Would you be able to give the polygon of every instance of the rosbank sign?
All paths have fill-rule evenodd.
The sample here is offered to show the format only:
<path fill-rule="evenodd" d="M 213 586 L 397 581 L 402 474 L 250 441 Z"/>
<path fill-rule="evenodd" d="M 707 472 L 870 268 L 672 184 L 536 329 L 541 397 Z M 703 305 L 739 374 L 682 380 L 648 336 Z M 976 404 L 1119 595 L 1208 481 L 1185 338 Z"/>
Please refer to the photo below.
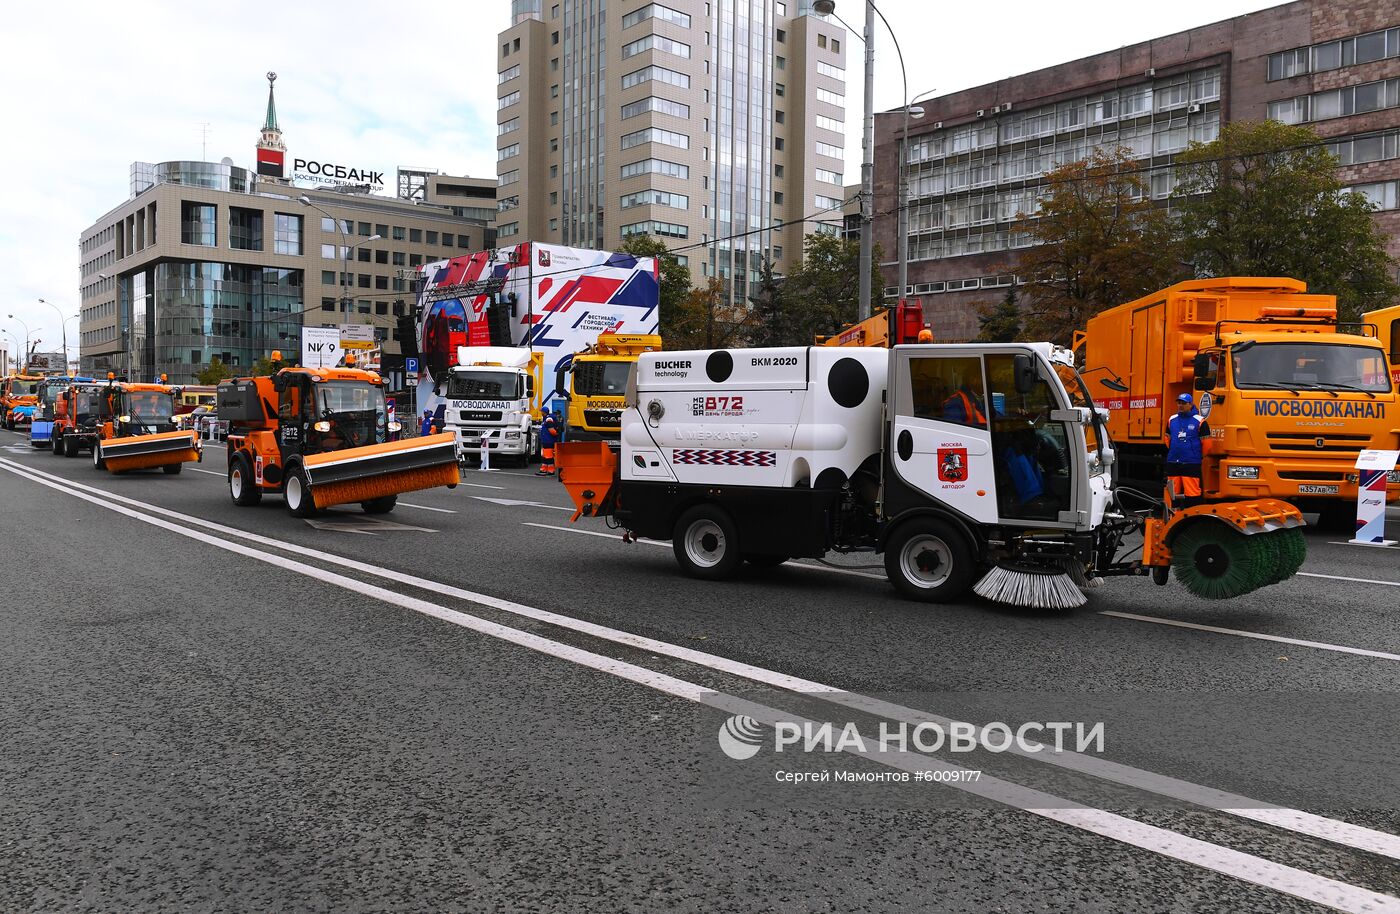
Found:
<path fill-rule="evenodd" d="M 333 163 L 297 158 L 293 161 L 293 179 L 327 184 L 368 185 L 373 189 L 382 189 L 385 183 L 382 171 L 355 168 Z"/>

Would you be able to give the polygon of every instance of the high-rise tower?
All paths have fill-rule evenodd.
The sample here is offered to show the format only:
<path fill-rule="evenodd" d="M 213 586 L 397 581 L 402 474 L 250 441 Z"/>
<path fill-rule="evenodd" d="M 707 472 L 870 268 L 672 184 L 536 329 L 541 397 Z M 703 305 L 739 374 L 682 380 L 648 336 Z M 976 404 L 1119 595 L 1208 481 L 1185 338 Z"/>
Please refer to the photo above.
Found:
<path fill-rule="evenodd" d="M 686 262 L 697 285 L 718 277 L 736 302 L 753 295 L 763 259 L 771 258 L 780 274 L 798 263 L 805 233 L 839 230 L 842 221 L 845 100 L 843 28 L 811 11 L 809 0 L 668 0 L 664 3 L 616 0 L 512 0 L 512 25 L 498 37 L 498 236 L 501 242 L 533 240 L 609 250 L 636 233 L 660 238 Z"/>
<path fill-rule="evenodd" d="M 269 92 L 265 119 L 257 149 L 257 174 L 276 179 L 285 178 L 284 165 L 286 148 L 282 141 L 280 128 L 277 121 L 274 94 L 274 84 L 278 74 L 274 72 L 268 72 Z"/>

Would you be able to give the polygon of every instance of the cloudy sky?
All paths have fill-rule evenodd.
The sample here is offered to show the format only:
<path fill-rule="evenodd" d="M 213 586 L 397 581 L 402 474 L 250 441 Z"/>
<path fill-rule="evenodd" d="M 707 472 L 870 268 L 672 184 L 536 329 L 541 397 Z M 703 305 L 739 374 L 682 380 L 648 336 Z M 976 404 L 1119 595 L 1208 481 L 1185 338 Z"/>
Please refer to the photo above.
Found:
<path fill-rule="evenodd" d="M 0 31 L 0 108 L 10 139 L 0 149 L 0 171 L 7 185 L 0 197 L 0 327 L 23 339 L 23 321 L 51 352 L 60 349 L 59 315 L 37 300 L 43 297 L 69 316 L 78 313 L 78 239 L 80 231 L 127 198 L 131 162 L 224 158 L 251 167 L 266 100 L 266 71 L 278 72 L 278 111 L 289 153 L 392 172 L 397 165 L 432 167 L 453 174 L 495 175 L 496 33 L 509 24 L 509 0 L 363 2 L 306 0 L 285 4 L 217 4 L 139 0 L 120 4 L 61 0 L 13 7 Z M 924 0 L 881 0 L 879 7 L 901 37 L 911 96 L 932 89 L 952 91 L 1274 5 L 1260 0 L 1189 0 L 1147 5 L 1091 0 L 937 3 Z M 887 34 L 876 35 L 876 108 L 894 108 L 902 102 L 900 71 Z M 859 112 L 862 50 L 856 40 L 848 45 L 850 113 Z M 847 180 L 859 178 L 859 117 L 850 118 Z M 859 28 L 864 20 L 862 0 L 837 0 L 837 14 Z M 68 323 L 69 347 L 76 353 L 77 320 Z M 633 8 L 639 0 L 615 0 L 611 6 Z"/>

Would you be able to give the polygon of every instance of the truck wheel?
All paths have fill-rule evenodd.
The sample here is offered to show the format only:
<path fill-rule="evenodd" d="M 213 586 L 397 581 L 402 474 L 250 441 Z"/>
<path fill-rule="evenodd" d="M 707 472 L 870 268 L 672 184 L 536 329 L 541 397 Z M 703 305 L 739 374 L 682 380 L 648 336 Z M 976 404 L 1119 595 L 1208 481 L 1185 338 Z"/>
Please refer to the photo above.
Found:
<path fill-rule="evenodd" d="M 66 452 L 66 439 L 56 436 L 51 438 L 51 455 L 56 457 Z"/>
<path fill-rule="evenodd" d="M 362 511 L 367 514 L 386 514 L 390 512 L 396 507 L 397 495 L 393 494 L 370 500 L 361 503 Z"/>
<path fill-rule="evenodd" d="M 229 489 L 232 500 L 237 506 L 249 506 L 257 504 L 261 498 L 261 490 L 258 486 L 251 471 L 247 457 L 241 454 L 235 456 L 230 463 L 228 473 Z"/>
<path fill-rule="evenodd" d="M 176 475 L 180 474 L 183 468 L 183 463 L 175 463 L 177 464 L 166 465 L 161 468 L 166 475 Z"/>
<path fill-rule="evenodd" d="M 717 580 L 728 578 L 735 572 L 741 560 L 736 529 L 728 514 L 721 508 L 707 503 L 688 509 L 677 522 L 673 536 L 673 549 L 677 560 L 686 574 L 700 579 Z"/>
<path fill-rule="evenodd" d="M 780 555 L 754 554 L 744 554 L 743 561 L 757 568 L 770 568 L 779 566 L 789 560 L 790 556 Z"/>
<path fill-rule="evenodd" d="M 956 600 L 967 592 L 973 581 L 974 568 L 971 551 L 965 537 L 946 522 L 933 518 L 922 518 L 909 521 L 897 530 L 886 547 L 885 562 L 887 576 L 898 591 L 907 598 L 928 602 L 943 603 Z"/>
<path fill-rule="evenodd" d="M 298 466 L 287 475 L 284 487 L 284 495 L 287 506 L 293 517 L 309 517 L 315 514 L 316 509 L 310 490 L 310 486 L 304 471 L 302 467 Z"/>
<path fill-rule="evenodd" d="M 100 441 L 94 441 L 92 448 L 92 465 L 95 470 L 101 470 L 105 468 L 105 461 L 101 458 Z"/>

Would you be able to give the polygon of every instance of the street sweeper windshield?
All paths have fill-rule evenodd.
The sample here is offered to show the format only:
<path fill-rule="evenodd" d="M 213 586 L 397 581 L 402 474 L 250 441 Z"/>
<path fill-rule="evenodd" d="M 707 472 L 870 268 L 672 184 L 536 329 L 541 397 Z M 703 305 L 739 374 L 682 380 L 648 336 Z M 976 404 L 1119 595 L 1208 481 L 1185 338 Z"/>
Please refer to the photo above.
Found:
<path fill-rule="evenodd" d="M 1262 343 L 1247 347 L 1238 346 L 1231 349 L 1235 384 L 1239 389 L 1274 389 L 1350 391 L 1369 393 L 1389 393 L 1391 389 L 1390 374 L 1385 368 L 1384 351 L 1375 346 L 1305 342 Z"/>
<path fill-rule="evenodd" d="M 317 384 L 317 399 L 322 415 L 329 416 L 346 413 L 375 411 L 381 419 L 381 423 L 386 414 L 385 400 L 382 388 L 365 382 L 355 381 L 327 381 Z"/>
<path fill-rule="evenodd" d="M 174 409 L 173 396 L 169 393 L 157 391 L 133 391 L 128 394 L 127 410 L 135 424 L 149 424 L 169 419 L 173 415 Z"/>

